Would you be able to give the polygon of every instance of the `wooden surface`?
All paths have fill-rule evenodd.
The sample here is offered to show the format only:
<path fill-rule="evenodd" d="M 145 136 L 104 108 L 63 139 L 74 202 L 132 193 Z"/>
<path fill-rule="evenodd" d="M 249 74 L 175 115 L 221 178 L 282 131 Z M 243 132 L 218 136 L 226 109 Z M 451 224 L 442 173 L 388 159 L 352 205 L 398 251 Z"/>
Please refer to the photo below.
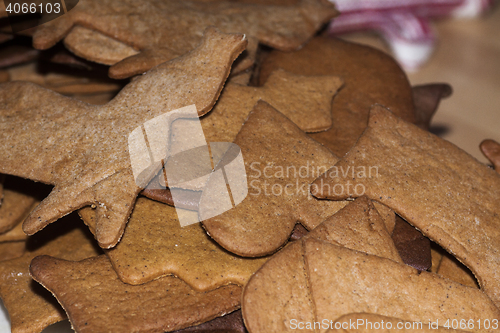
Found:
<path fill-rule="evenodd" d="M 500 6 L 496 7 L 490 14 L 481 19 L 459 20 L 443 20 L 435 24 L 436 32 L 439 39 L 439 43 L 430 61 L 415 73 L 407 73 L 412 85 L 435 82 L 446 82 L 453 86 L 454 92 L 451 97 L 443 101 L 433 121 L 434 131 L 444 138 L 454 143 L 484 163 L 487 161 L 480 152 L 478 146 L 483 139 L 490 138 L 500 142 Z M 387 47 L 378 37 L 366 34 L 345 35 L 345 39 L 361 43 L 368 44 L 388 52 Z"/>

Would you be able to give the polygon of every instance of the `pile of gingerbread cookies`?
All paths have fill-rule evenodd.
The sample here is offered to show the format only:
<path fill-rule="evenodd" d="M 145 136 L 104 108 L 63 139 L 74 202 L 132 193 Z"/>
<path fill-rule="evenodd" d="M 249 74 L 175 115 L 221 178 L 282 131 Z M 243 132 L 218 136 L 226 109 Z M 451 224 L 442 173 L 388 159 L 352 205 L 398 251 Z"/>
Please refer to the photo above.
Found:
<path fill-rule="evenodd" d="M 493 165 L 484 165 L 460 149 L 428 131 L 441 99 L 452 95 L 448 84 L 433 84 L 411 87 L 403 71 L 391 57 L 374 49 L 325 36 L 322 28 L 338 14 L 331 2 L 320 0 L 243 1 L 115 0 L 82 0 L 66 14 L 47 23 L 14 34 L 9 32 L 5 8 L 0 8 L 0 163 L 0 297 L 9 315 L 12 332 L 38 332 L 67 318 L 76 332 L 397 332 L 497 332 L 500 313 L 500 175 L 500 144 L 486 139 L 480 148 Z M 148 122 L 194 104 L 206 143 L 229 142 L 240 148 L 246 175 L 243 199 L 224 212 L 185 227 L 180 225 L 180 216 L 201 216 L 214 207 L 203 188 L 170 182 L 161 168 L 147 175 L 148 187 L 138 182 L 131 165 L 130 134 Z M 198 139 L 182 122 L 171 121 L 164 132 L 188 141 Z M 221 169 L 222 158 L 212 160 L 211 172 Z M 215 171 L 206 178 L 206 185 L 216 185 Z"/>

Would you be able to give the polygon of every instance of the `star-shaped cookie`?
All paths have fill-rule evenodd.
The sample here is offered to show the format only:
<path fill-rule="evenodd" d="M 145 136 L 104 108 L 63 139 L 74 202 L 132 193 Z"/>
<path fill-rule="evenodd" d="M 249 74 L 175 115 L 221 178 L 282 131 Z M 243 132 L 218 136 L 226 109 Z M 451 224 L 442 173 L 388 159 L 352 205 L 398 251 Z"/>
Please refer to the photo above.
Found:
<path fill-rule="evenodd" d="M 245 47 L 246 42 L 243 35 L 235 34 L 223 34 L 213 29 L 208 29 L 200 45 L 190 53 L 157 67 L 129 84 L 110 102 L 102 106 L 91 105 L 71 99 L 29 83 L 17 82 L 0 85 L 0 150 L 3 154 L 0 160 L 0 172 L 19 176 L 55 186 L 52 192 L 30 215 L 24 222 L 24 231 L 31 235 L 57 219 L 83 206 L 95 204 L 97 213 L 96 237 L 101 247 L 108 248 L 116 245 L 122 234 L 137 195 L 141 189 L 134 179 L 128 147 L 129 134 L 145 122 L 170 111 L 194 104 L 200 116 L 212 108 L 229 73 L 231 63 Z"/>

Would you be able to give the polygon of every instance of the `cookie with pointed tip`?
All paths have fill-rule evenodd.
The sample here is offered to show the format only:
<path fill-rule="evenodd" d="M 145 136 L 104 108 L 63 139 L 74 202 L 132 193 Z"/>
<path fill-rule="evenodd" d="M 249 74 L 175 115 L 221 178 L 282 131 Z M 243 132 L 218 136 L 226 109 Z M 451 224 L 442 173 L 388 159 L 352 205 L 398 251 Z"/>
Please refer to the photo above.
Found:
<path fill-rule="evenodd" d="M 437 272 L 440 275 L 454 281 L 467 286 L 477 288 L 477 282 L 474 276 L 470 270 L 458 261 L 458 260 L 448 253 L 444 253 L 439 265 Z"/>
<path fill-rule="evenodd" d="M 0 262 L 3 261 L 14 259 L 20 257 L 24 254 L 26 246 L 26 242 L 24 241 L 14 241 L 10 242 L 0 242 Z"/>
<path fill-rule="evenodd" d="M 310 238 L 310 237 L 347 248 L 390 259 L 398 262 L 403 263 L 396 247 L 389 234 L 379 213 L 371 201 L 367 197 L 363 196 L 350 203 L 338 212 L 325 220 L 308 234 L 304 239 Z"/>
<path fill-rule="evenodd" d="M 439 83 L 429 84 L 413 86 L 412 90 L 415 109 L 415 124 L 421 128 L 428 130 L 430 126 L 432 118 L 437 110 L 440 103 L 443 98 L 448 98 L 453 92 L 452 88 L 449 84 Z"/>
<path fill-rule="evenodd" d="M 144 198 L 138 198 L 125 232 L 119 244 L 111 250 L 107 250 L 106 253 L 119 277 L 123 282 L 133 285 L 143 284 L 166 275 L 175 275 L 196 290 L 203 291 L 211 290 L 229 284 L 233 284 L 243 286 L 254 272 L 265 262 L 268 258 L 244 258 L 238 257 L 224 250 L 207 235 L 200 223 L 182 227 L 178 219 L 176 209 L 170 206 Z M 79 214 L 92 231 L 95 224 L 95 210 L 88 208 L 80 210 Z"/>
<path fill-rule="evenodd" d="M 314 199 L 310 194 L 309 185 L 320 173 L 334 165 L 339 160 L 327 148 L 310 138 L 296 125 L 281 113 L 265 102 L 259 100 L 233 142 L 241 148 L 246 171 L 248 186 L 248 196 L 234 208 L 212 218 L 204 218 L 211 215 L 213 207 L 219 207 L 213 201 L 213 197 L 204 192 L 201 196 L 199 214 L 205 228 L 212 238 L 229 251 L 242 256 L 262 256 L 273 253 L 288 240 L 296 223 L 300 222 L 303 226 L 310 230 L 345 206 L 347 202 L 334 202 Z M 215 177 L 210 177 L 206 187 L 214 186 Z"/>
<path fill-rule="evenodd" d="M 77 262 L 59 259 L 48 256 L 39 256 L 31 261 L 30 272 L 33 278 L 53 294 L 65 310 L 74 329 L 78 332 L 161 332 L 179 329 L 202 323 L 235 310 L 239 307 L 241 295 L 241 287 L 229 285 L 207 292 L 196 292 L 177 277 L 164 277 L 139 286 L 131 286 L 120 281 L 107 257 L 103 256 L 96 257 Z"/>
<path fill-rule="evenodd" d="M 168 0 L 149 0 L 138 3 L 131 0 L 124 1 L 108 0 L 81 0 L 75 8 L 65 15 L 37 27 L 32 44 L 38 49 L 50 48 L 67 35 L 73 26 L 79 25 L 92 29 L 126 44 L 142 52 L 118 63 L 110 69 L 110 76 L 114 78 L 123 78 L 144 72 L 156 65 L 186 53 L 198 44 L 203 31 L 210 26 L 214 26 L 226 33 L 242 33 L 255 38 L 261 43 L 286 51 L 297 49 L 309 39 L 324 24 L 337 15 L 334 5 L 326 1 L 318 0 L 302 0 L 298 4 L 285 6 L 256 4 L 246 4 L 230 2 L 205 3 L 194 1 Z"/>
<path fill-rule="evenodd" d="M 481 142 L 480 147 L 481 150 L 484 156 L 487 157 L 494 166 L 495 170 L 499 173 L 500 173 L 500 144 L 493 140 L 489 139 L 488 139 Z"/>
<path fill-rule="evenodd" d="M 347 314 L 341 317 L 334 322 L 330 324 L 330 328 L 325 333 L 372 333 L 375 331 L 378 333 L 389 333 L 393 332 L 404 333 L 420 333 L 424 330 L 428 329 L 436 333 L 466 333 L 466 331 L 456 330 L 452 328 L 441 326 L 429 328 L 428 324 L 424 325 L 421 321 L 414 322 L 410 321 L 405 321 L 394 317 L 390 317 L 369 313 L 354 313 L 350 314 Z M 440 323 L 440 325 L 444 325 L 447 323 Z M 335 327 L 339 327 L 339 329 L 335 329 Z M 353 323 L 357 323 L 354 326 Z"/>
<path fill-rule="evenodd" d="M 79 208 L 92 204 L 97 204 L 96 238 L 102 248 L 113 247 L 120 239 L 136 198 L 141 189 L 134 180 L 128 146 L 128 137 L 131 132 L 148 120 L 185 106 L 194 104 L 200 116 L 209 111 L 217 99 L 230 70 L 231 63 L 244 48 L 246 42 L 241 34 L 221 34 L 214 29 L 208 29 L 200 45 L 190 53 L 157 67 L 129 84 L 108 104 L 101 106 L 91 105 L 71 99 L 32 84 L 17 82 L 0 85 L 0 148 L 4 152 L 0 164 L 0 172 L 19 176 L 56 186 L 52 192 L 30 215 L 24 222 L 24 231 L 30 236 L 57 219 Z"/>
<path fill-rule="evenodd" d="M 421 272 L 404 264 L 389 259 L 352 250 L 307 236 L 301 240 L 292 243 L 263 265 L 252 277 L 244 289 L 242 300 L 242 314 L 248 330 L 253 333 L 264 332 L 295 332 L 292 319 L 298 322 L 320 322 L 325 319 L 334 321 L 347 314 L 361 312 L 399 318 L 406 321 L 414 321 L 426 323 L 438 321 L 442 323 L 465 318 L 482 321 L 488 318 L 499 318 L 500 312 L 489 298 L 480 290 L 470 288 L 428 272 Z"/>
<path fill-rule="evenodd" d="M 329 37 L 315 37 L 300 50 L 293 52 L 272 51 L 263 61 L 259 76 L 259 84 L 264 84 L 273 71 L 280 68 L 292 73 L 303 75 L 331 75 L 340 77 L 344 82 L 344 86 L 334 98 L 332 104 L 332 117 L 334 121 L 333 125 L 329 130 L 312 134 L 310 136 L 330 149 L 338 156 L 343 156 L 355 143 L 366 127 L 370 108 L 373 104 L 378 103 L 386 106 L 399 116 L 406 120 L 411 122 L 415 121 L 412 90 L 406 75 L 395 60 L 386 54 L 373 48 L 352 43 Z"/>
<path fill-rule="evenodd" d="M 29 275 L 29 267 L 31 260 L 35 257 L 43 254 L 56 256 L 70 260 L 79 260 L 98 255 L 98 248 L 91 236 L 85 228 L 76 214 L 65 217 L 60 226 L 52 225 L 38 234 L 29 238 L 26 244 L 26 251 L 21 257 L 6 261 L 0 262 L 0 295 L 9 314 L 13 332 L 40 332 L 46 327 L 65 318 L 64 313 L 52 296 L 34 282 Z"/>
<path fill-rule="evenodd" d="M 409 224 L 399 216 L 396 216 L 396 224 L 391 236 L 392 239 L 404 263 L 421 271 L 426 271 L 431 268 L 432 264 L 430 240 L 422 235 L 423 234 Z"/>
<path fill-rule="evenodd" d="M 318 178 L 312 187 L 312 192 L 316 197 L 341 200 L 358 195 L 351 189 L 362 185 L 367 196 L 386 205 L 394 210 L 408 222 L 420 230 L 424 235 L 440 245 L 468 267 L 475 274 L 482 289 L 496 304 L 500 304 L 500 210 L 497 204 L 500 200 L 500 177 L 496 172 L 481 163 L 454 145 L 397 117 L 385 108 L 377 105 L 372 108 L 368 128 L 350 152 L 333 168 Z M 376 167 L 378 172 L 359 174 L 346 178 L 335 170 L 347 169 L 348 166 L 355 169 Z M 334 193 L 327 188 L 344 187 L 344 193 Z M 322 189 L 319 184 L 325 185 Z"/>

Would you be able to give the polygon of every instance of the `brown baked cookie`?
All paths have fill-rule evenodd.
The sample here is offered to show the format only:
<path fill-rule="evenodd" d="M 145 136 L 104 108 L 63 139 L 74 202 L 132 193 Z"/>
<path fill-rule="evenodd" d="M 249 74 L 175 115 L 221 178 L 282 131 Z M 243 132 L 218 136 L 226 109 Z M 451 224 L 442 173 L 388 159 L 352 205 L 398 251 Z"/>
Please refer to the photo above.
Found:
<path fill-rule="evenodd" d="M 409 224 L 399 216 L 396 216 L 396 224 L 391 236 L 397 249 L 399 254 L 403 260 L 404 263 L 413 267 L 421 271 L 425 271 L 431 268 L 432 264 L 430 240 L 422 235 L 423 234 Z"/>
<path fill-rule="evenodd" d="M 261 67 L 259 79 L 260 84 L 264 84 L 273 71 L 280 68 L 292 73 L 303 75 L 330 75 L 337 76 L 344 80 L 344 86 L 334 99 L 332 105 L 332 117 L 334 121 L 333 125 L 328 131 L 312 134 L 311 137 L 328 147 L 338 156 L 343 156 L 355 143 L 366 127 L 370 108 L 373 104 L 378 103 L 386 106 L 397 115 L 410 122 L 415 122 L 412 90 L 406 76 L 394 59 L 382 52 L 369 47 L 356 44 L 329 37 L 315 37 L 299 51 L 291 52 L 272 51 L 265 59 Z"/>
<path fill-rule="evenodd" d="M 79 262 L 68 261 L 47 256 L 40 256 L 31 261 L 30 272 L 34 279 L 51 292 L 58 300 L 66 312 L 74 329 L 78 332 L 158 332 L 171 331 L 199 324 L 240 308 L 241 287 L 229 285 L 207 292 L 196 292 L 181 280 L 175 277 L 164 277 L 139 286 L 131 286 L 120 281 L 106 256 L 93 257 Z"/>
<path fill-rule="evenodd" d="M 267 259 L 242 258 L 224 250 L 207 235 L 200 223 L 181 227 L 178 216 L 182 211 L 167 205 L 144 198 L 138 198 L 124 234 L 119 244 L 106 253 L 119 277 L 125 283 L 135 285 L 143 284 L 166 275 L 175 275 L 196 290 L 201 291 L 211 290 L 229 284 L 233 284 L 243 286 L 251 276 Z M 80 210 L 79 214 L 92 231 L 95 225 L 95 211 L 91 207 Z"/>
<path fill-rule="evenodd" d="M 481 163 L 454 145 L 397 117 L 381 106 L 374 106 L 371 112 L 368 128 L 350 152 L 333 168 L 316 180 L 310 189 L 316 197 L 340 200 L 365 194 L 370 198 L 384 204 L 393 209 L 407 221 L 416 227 L 427 237 L 436 242 L 462 262 L 475 274 L 482 289 L 496 304 L 500 304 L 500 211 L 497 204 L 500 200 L 500 177 L 496 172 Z M 347 167 L 359 170 L 345 178 L 339 170 L 347 170 Z M 377 168 L 371 173 L 358 171 L 370 168 Z M 345 189 L 342 193 L 330 190 L 339 187 Z"/>
<path fill-rule="evenodd" d="M 304 0 L 295 5 L 283 6 L 255 4 L 245 4 L 228 2 L 206 3 L 194 1 L 168 0 L 150 0 L 139 3 L 130 0 L 118 2 L 114 0 L 83 0 L 69 13 L 38 27 L 34 35 L 33 45 L 38 49 L 47 49 L 66 36 L 74 25 L 81 25 L 100 32 L 141 51 L 139 55 L 125 59 L 123 64 L 119 63 L 110 69 L 110 76 L 114 78 L 123 78 L 142 73 L 159 64 L 192 50 L 199 42 L 203 31 L 210 26 L 214 26 L 226 33 L 242 33 L 257 38 L 259 42 L 275 48 L 288 51 L 297 49 L 309 39 L 324 24 L 337 14 L 333 4 L 319 0 Z"/>
<path fill-rule="evenodd" d="M 343 316 L 352 313 L 361 312 L 398 318 L 405 321 L 422 321 L 428 328 L 429 322 L 445 323 L 447 319 L 482 321 L 487 319 L 491 320 L 499 318 L 500 312 L 489 298 L 479 290 L 467 287 L 434 274 L 420 271 L 392 260 L 352 250 L 310 237 L 306 237 L 289 245 L 261 267 L 252 277 L 244 289 L 242 301 L 242 314 L 249 332 L 296 332 L 298 323 L 330 321 L 334 322 Z M 477 330 L 484 332 L 495 332 L 492 328 Z M 309 333 L 315 330 L 304 330 Z"/>
<path fill-rule="evenodd" d="M 489 139 L 482 141 L 480 145 L 480 148 L 484 156 L 487 157 L 494 166 L 495 170 L 499 173 L 500 173 L 500 144 L 493 140 Z"/>
<path fill-rule="evenodd" d="M 440 103 L 441 99 L 451 96 L 453 90 L 451 86 L 447 84 L 435 83 L 437 84 L 429 84 L 413 86 L 412 88 L 415 111 L 416 125 L 423 129 L 429 129 L 432 118 L 437 110 Z"/>
<path fill-rule="evenodd" d="M 97 205 L 97 217 L 96 237 L 101 247 L 106 248 L 114 246 L 120 239 L 136 198 L 141 189 L 133 175 L 128 145 L 128 135 L 149 120 L 184 106 L 195 105 L 200 116 L 209 111 L 215 102 L 229 73 L 231 63 L 244 48 L 246 43 L 242 35 L 222 34 L 210 28 L 197 49 L 169 63 L 165 63 L 130 83 L 110 102 L 103 106 L 94 106 L 65 97 L 32 84 L 16 82 L 0 85 L 0 100 L 3 107 L 0 111 L 0 150 L 5 153 L 0 161 L 0 172 L 16 175 L 56 186 L 54 190 L 31 214 L 24 223 L 24 231 L 30 236 L 57 219 L 81 207 L 93 204 Z"/>
<path fill-rule="evenodd" d="M 82 225 L 81 221 L 75 213 L 64 218 L 61 225 L 48 227 L 37 235 L 30 237 L 26 244 L 26 251 L 20 258 L 0 262 L 0 295 L 9 314 L 12 328 L 12 332 L 40 332 L 46 327 L 65 318 L 64 313 L 53 297 L 34 282 L 29 275 L 29 266 L 32 259 L 37 256 L 45 254 L 52 255 L 71 260 L 78 260 L 97 255 L 98 251 L 92 238 Z"/>
<path fill-rule="evenodd" d="M 233 142 L 240 147 L 246 169 L 248 193 L 244 200 L 235 207 L 219 215 L 207 219 L 218 206 L 205 190 L 201 197 L 199 215 L 208 234 L 223 247 L 238 255 L 251 257 L 262 256 L 273 253 L 288 240 L 296 223 L 300 222 L 303 226 L 310 230 L 345 206 L 347 202 L 331 202 L 312 198 L 309 191 L 309 185 L 320 173 L 334 165 L 338 159 L 325 147 L 307 136 L 300 128 L 278 111 L 261 100 L 250 113 L 245 123 Z M 206 186 L 216 188 L 216 177 L 210 177 Z"/>

